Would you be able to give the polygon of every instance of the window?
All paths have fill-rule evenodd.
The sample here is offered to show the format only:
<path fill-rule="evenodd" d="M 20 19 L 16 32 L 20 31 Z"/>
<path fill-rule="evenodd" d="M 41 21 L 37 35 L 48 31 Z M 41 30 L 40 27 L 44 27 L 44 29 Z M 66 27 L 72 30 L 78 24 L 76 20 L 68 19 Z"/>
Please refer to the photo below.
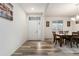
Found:
<path fill-rule="evenodd" d="M 57 21 L 53 21 L 52 24 L 52 31 L 56 32 L 57 31 L 63 31 L 63 21 L 59 20 Z"/>
<path fill-rule="evenodd" d="M 36 17 L 32 16 L 33 17 L 29 17 L 29 20 L 40 20 L 40 17 Z"/>

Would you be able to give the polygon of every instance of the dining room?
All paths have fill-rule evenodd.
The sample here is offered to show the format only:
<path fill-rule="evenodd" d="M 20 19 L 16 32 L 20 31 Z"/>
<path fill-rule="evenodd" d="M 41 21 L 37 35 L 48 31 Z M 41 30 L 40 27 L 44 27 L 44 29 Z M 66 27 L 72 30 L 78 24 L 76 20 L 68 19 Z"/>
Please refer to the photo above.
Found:
<path fill-rule="evenodd" d="M 53 39 L 54 38 L 53 33 L 55 33 L 60 36 L 61 35 L 63 35 L 64 37 L 64 35 L 73 37 L 75 32 L 78 34 L 79 30 L 79 4 L 63 4 L 65 3 L 61 4 L 55 4 L 57 3 L 49 5 L 49 7 L 48 7 L 45 19 L 44 26 L 45 31 L 44 32 L 45 35 L 43 36 L 46 38 L 52 38 Z"/>

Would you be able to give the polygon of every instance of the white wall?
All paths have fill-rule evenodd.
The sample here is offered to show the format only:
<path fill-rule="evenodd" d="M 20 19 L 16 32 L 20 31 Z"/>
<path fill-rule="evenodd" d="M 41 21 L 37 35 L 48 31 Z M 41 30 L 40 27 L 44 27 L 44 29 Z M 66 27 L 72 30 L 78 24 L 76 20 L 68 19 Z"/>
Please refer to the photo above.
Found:
<path fill-rule="evenodd" d="M 10 21 L 0 17 L 0 55 L 4 55 L 2 56 L 7 55 L 5 56 L 10 55 L 19 47 L 26 41 L 27 37 L 27 32 L 26 28 L 27 30 L 27 25 L 26 20 L 27 22 L 26 17 L 26 15 L 22 9 L 18 4 L 13 4 L 14 8 L 13 9 L 14 14 L 13 15 L 14 20 L 12 21 Z"/>
<path fill-rule="evenodd" d="M 72 29 L 73 26 L 72 25 L 73 23 L 74 22 L 69 19 L 71 18 L 64 17 L 45 17 L 44 26 L 44 31 L 45 29 L 44 34 L 44 38 L 53 38 L 52 31 L 52 21 L 59 20 L 63 20 L 63 30 L 66 31 L 68 30 L 69 32 L 69 34 L 71 34 L 73 30 L 73 27 Z M 48 27 L 46 27 L 46 21 L 49 21 L 50 22 L 50 26 Z M 67 21 L 70 21 L 71 22 L 71 26 L 69 27 L 67 27 Z"/>
<path fill-rule="evenodd" d="M 79 31 L 79 24 L 76 24 L 75 20 L 74 22 L 73 20 L 74 24 L 73 28 L 75 32 Z"/>

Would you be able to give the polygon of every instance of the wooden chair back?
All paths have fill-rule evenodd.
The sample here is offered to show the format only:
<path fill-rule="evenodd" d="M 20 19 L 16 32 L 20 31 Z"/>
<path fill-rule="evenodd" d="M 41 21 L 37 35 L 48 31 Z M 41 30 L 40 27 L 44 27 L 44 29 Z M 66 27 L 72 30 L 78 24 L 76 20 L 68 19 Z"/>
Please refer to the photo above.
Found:
<path fill-rule="evenodd" d="M 78 35 L 78 32 L 72 32 L 72 35 Z"/>

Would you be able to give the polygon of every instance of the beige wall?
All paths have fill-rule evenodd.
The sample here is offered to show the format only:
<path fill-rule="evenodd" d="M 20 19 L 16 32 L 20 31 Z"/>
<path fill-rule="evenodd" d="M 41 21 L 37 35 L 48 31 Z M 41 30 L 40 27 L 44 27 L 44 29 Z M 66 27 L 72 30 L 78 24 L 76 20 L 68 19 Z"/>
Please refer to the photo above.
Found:
<path fill-rule="evenodd" d="M 79 31 L 79 24 L 76 24 L 74 20 L 73 22 L 74 22 L 73 28 L 75 32 L 78 31 Z"/>

